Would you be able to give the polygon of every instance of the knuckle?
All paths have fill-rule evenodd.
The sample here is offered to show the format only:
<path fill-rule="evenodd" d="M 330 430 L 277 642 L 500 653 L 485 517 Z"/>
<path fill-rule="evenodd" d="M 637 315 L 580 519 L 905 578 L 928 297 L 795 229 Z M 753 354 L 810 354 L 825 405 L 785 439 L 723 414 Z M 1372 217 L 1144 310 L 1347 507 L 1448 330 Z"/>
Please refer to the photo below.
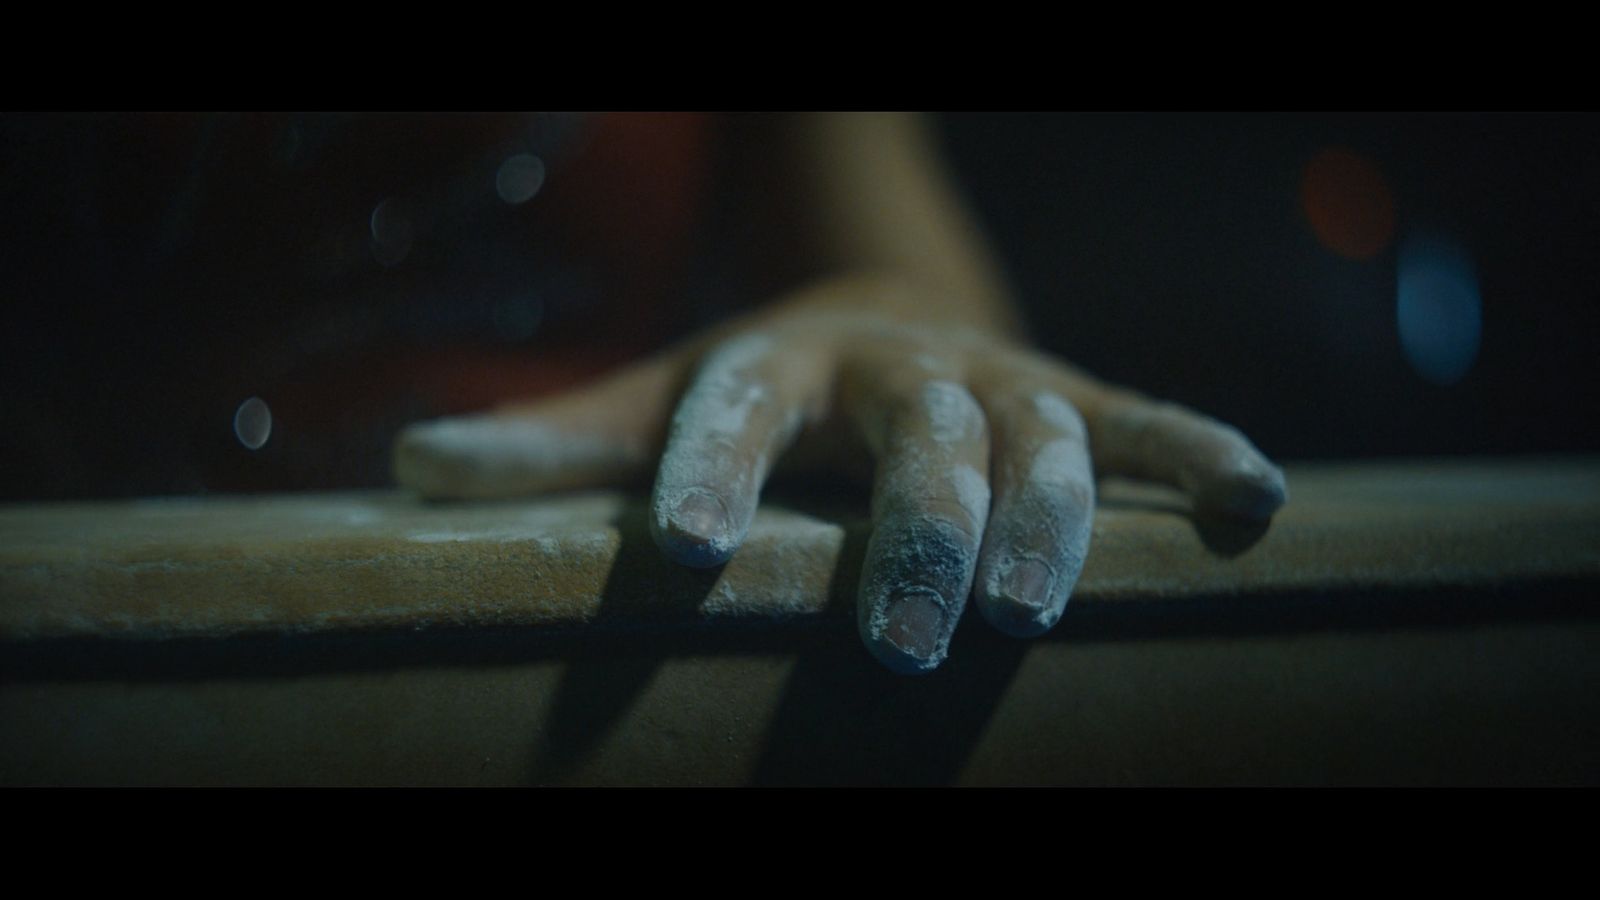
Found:
<path fill-rule="evenodd" d="M 887 516 L 879 521 L 872 537 L 866 576 L 870 580 L 887 579 L 900 580 L 910 575 L 934 581 L 940 587 L 964 583 L 971 575 L 976 566 L 979 543 L 970 531 L 951 519 L 923 514 L 907 513 Z"/>
<path fill-rule="evenodd" d="M 1063 437 L 1072 439 L 1081 443 L 1087 441 L 1087 428 L 1083 416 L 1067 399 L 1052 391 L 1043 389 L 1034 391 L 1028 397 L 1030 412 L 1048 428 Z"/>
<path fill-rule="evenodd" d="M 1095 493 L 1092 483 L 1082 479 L 1078 479 L 1065 484 L 1055 485 L 1055 492 L 1058 504 L 1073 512 L 1080 512 L 1090 510 L 1095 502 Z"/>
<path fill-rule="evenodd" d="M 939 379 L 923 379 L 903 390 L 894 392 L 885 399 L 887 420 L 891 428 L 908 429 L 926 433 L 935 442 L 945 444 L 974 439 L 982 435 L 985 424 L 984 412 L 976 399 L 966 387 L 954 381 Z"/>
<path fill-rule="evenodd" d="M 768 359 L 775 349 L 777 343 L 772 336 L 763 332 L 757 331 L 739 335 L 720 342 L 710 349 L 702 360 L 700 368 L 703 375 L 723 373 L 732 374 L 755 368 Z"/>
<path fill-rule="evenodd" d="M 969 467 L 963 467 L 947 479 L 938 479 L 932 482 L 907 479 L 891 479 L 879 493 L 874 511 L 875 518 L 882 522 L 898 522 L 921 521 L 943 523 L 957 530 L 974 544 L 981 538 L 991 499 L 988 485 Z"/>
<path fill-rule="evenodd" d="M 1028 464 L 1026 482 L 1055 491 L 1067 489 L 1083 489 L 1092 484 L 1092 474 L 1085 442 L 1069 438 L 1055 438 L 1038 447 Z"/>

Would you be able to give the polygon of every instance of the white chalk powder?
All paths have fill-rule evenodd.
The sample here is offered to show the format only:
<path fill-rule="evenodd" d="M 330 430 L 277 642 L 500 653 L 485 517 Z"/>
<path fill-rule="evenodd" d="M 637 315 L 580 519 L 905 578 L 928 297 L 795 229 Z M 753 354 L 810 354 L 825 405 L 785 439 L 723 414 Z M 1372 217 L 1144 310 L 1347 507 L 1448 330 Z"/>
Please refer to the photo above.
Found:
<path fill-rule="evenodd" d="M 501 469 L 559 469 L 619 458 L 624 449 L 613 442 L 595 436 L 565 433 L 536 420 L 504 417 L 467 417 L 440 420 L 415 426 L 410 433 L 427 453 L 454 460 L 472 462 L 485 473 Z"/>
<path fill-rule="evenodd" d="M 772 387 L 752 377 L 748 370 L 762 363 L 771 351 L 773 340 L 764 334 L 751 334 L 733 340 L 721 346 L 708 357 L 679 405 L 672 422 L 673 440 L 699 441 L 708 438 L 737 439 L 744 432 L 753 409 L 772 396 Z"/>
<path fill-rule="evenodd" d="M 719 498 L 730 518 L 716 534 L 704 535 L 708 548 L 721 558 L 729 554 L 741 543 L 753 517 L 760 483 L 765 478 L 768 462 L 765 448 L 758 448 L 754 458 L 745 463 L 746 435 L 752 415 L 773 400 L 773 389 L 750 372 L 769 358 L 775 343 L 770 336 L 753 332 L 719 345 L 706 359 L 673 417 L 667 451 L 662 457 L 651 507 L 656 528 L 665 528 L 687 496 L 698 489 Z M 783 423 L 783 439 L 787 439 L 799 425 L 799 417 L 790 412 Z"/>
<path fill-rule="evenodd" d="M 986 479 L 969 465 L 961 464 L 951 472 L 951 483 L 957 501 L 969 517 L 969 525 L 975 532 L 980 531 L 987 516 L 991 497 L 990 487 Z"/>
<path fill-rule="evenodd" d="M 571 434 L 530 418 L 486 415 L 443 419 L 411 426 L 399 438 L 395 472 L 400 482 L 433 496 L 493 497 L 575 486 L 643 464 L 644 451 L 631 443 L 594 434 Z"/>
<path fill-rule="evenodd" d="M 773 338 L 757 333 L 739 337 L 722 345 L 708 356 L 680 404 L 674 420 L 674 429 L 682 428 L 692 433 L 734 436 L 743 433 L 752 410 L 771 395 L 770 386 L 752 378 L 748 370 L 757 366 L 767 358 L 774 344 Z"/>
<path fill-rule="evenodd" d="M 722 367 L 734 371 L 740 371 L 765 359 L 771 351 L 775 343 L 771 336 L 760 332 L 751 332 L 731 339 L 719 345 L 706 359 L 706 367 Z"/>
<path fill-rule="evenodd" d="M 1031 399 L 1034 410 L 1045 423 L 1069 436 L 1081 437 L 1086 433 L 1082 417 L 1072 405 L 1059 395 L 1045 391 L 1034 393 Z"/>
<path fill-rule="evenodd" d="M 966 389 L 950 381 L 931 381 L 922 386 L 920 397 L 923 409 L 928 418 L 930 435 L 935 441 L 948 444 L 977 437 L 981 432 L 984 421 L 981 408 Z"/>
<path fill-rule="evenodd" d="M 1065 486 L 1090 482 L 1092 475 L 1086 447 L 1082 441 L 1071 439 L 1057 439 L 1048 442 L 1039 448 L 1032 460 L 1027 477 L 1029 483 L 1040 485 Z"/>

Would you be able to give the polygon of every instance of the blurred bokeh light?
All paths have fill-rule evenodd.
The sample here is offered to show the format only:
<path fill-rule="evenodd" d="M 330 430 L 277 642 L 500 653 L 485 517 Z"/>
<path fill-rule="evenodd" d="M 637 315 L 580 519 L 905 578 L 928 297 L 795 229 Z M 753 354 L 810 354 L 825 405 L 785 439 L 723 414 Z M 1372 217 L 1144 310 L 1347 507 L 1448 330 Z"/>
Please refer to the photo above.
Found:
<path fill-rule="evenodd" d="M 383 266 L 391 267 L 401 262 L 411 249 L 414 233 L 410 216 L 402 204 L 393 197 L 378 204 L 371 214 L 369 221 L 373 254 Z"/>
<path fill-rule="evenodd" d="M 529 200 L 538 193 L 544 182 L 546 172 L 544 163 L 539 157 L 524 153 L 510 156 L 498 168 L 496 176 L 496 192 L 506 204 L 518 205 Z"/>
<path fill-rule="evenodd" d="M 233 423 L 234 432 L 240 443 L 250 450 L 256 450 L 263 446 L 270 437 L 272 426 L 272 418 L 270 410 L 266 403 L 258 397 L 251 397 L 240 404 L 235 413 Z"/>
<path fill-rule="evenodd" d="M 1456 384 L 1467 374 L 1477 357 L 1482 327 L 1481 299 L 1475 267 L 1466 250 L 1457 242 L 1441 234 L 1420 233 L 1408 237 L 1401 246 L 1397 271 L 1397 319 L 1402 348 L 1407 361 L 1422 378 L 1439 385 Z"/>
<path fill-rule="evenodd" d="M 1324 247 L 1346 258 L 1360 261 L 1376 257 L 1390 245 L 1396 233 L 1396 213 L 1393 195 L 1377 164 L 1348 149 L 1330 148 L 1321 151 L 1306 165 L 1301 187 L 1303 208 L 1313 232 Z"/>

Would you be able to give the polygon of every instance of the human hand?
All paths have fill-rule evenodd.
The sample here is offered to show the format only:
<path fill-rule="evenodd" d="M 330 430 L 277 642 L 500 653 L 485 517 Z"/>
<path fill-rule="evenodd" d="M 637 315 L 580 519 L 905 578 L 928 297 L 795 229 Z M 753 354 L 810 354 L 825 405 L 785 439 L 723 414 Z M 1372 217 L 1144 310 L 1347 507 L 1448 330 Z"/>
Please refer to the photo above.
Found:
<path fill-rule="evenodd" d="M 1165 482 L 1187 493 L 1199 514 L 1266 520 L 1287 499 L 1283 476 L 1239 431 L 1191 411 L 1106 385 L 1058 361 L 976 329 L 910 323 L 850 309 L 872 309 L 872 295 L 908 287 L 860 279 L 829 282 L 784 308 L 645 361 L 591 388 L 540 403 L 413 425 L 396 442 L 398 481 L 432 497 L 479 498 L 628 483 L 657 467 L 649 514 L 654 535 L 665 554 L 686 566 L 709 567 L 725 563 L 745 539 L 772 464 L 793 448 L 842 467 L 873 464 L 872 529 L 858 595 L 858 621 L 863 641 L 876 658 L 898 673 L 928 672 L 941 662 L 970 593 L 991 625 L 1015 637 L 1041 634 L 1058 622 L 1088 554 L 1097 476 L 1122 475 Z"/>

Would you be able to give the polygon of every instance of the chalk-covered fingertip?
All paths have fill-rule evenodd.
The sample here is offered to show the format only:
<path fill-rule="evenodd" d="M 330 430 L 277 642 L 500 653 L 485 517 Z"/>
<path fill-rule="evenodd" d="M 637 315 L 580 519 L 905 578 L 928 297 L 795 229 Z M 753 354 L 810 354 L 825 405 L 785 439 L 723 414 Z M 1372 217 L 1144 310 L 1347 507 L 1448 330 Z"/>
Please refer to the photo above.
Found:
<path fill-rule="evenodd" d="M 651 525 L 657 543 L 669 558 L 680 564 L 697 568 L 711 568 L 725 564 L 739 545 L 741 536 L 737 534 L 727 504 L 716 494 L 699 486 L 656 497 Z"/>
<path fill-rule="evenodd" d="M 883 599 L 863 622 L 862 637 L 867 648 L 880 663 L 897 674 L 927 674 L 937 668 L 946 658 L 952 627 L 947 604 L 938 593 L 927 589 L 911 588 Z"/>
<path fill-rule="evenodd" d="M 447 437 L 440 441 L 441 430 L 448 432 L 453 426 L 450 420 L 435 420 L 411 424 L 401 431 L 394 441 L 391 459 L 391 472 L 397 484 L 417 491 L 425 497 L 436 498 L 451 497 L 455 492 L 456 478 L 451 474 L 461 467 L 458 460 L 454 460 L 451 451 L 456 445 Z"/>
<path fill-rule="evenodd" d="M 1286 480 L 1282 470 L 1264 461 L 1238 467 L 1218 478 L 1200 498 L 1202 510 L 1234 518 L 1256 521 L 1268 520 L 1287 502 L 1288 496 Z"/>
<path fill-rule="evenodd" d="M 1061 617 L 1062 609 L 1053 599 L 1057 578 L 1055 569 L 1041 560 L 1029 557 L 1003 559 L 980 579 L 982 586 L 978 599 L 979 611 L 988 622 L 999 631 L 1012 637 L 1025 638 L 1035 637 L 1049 631 Z"/>

